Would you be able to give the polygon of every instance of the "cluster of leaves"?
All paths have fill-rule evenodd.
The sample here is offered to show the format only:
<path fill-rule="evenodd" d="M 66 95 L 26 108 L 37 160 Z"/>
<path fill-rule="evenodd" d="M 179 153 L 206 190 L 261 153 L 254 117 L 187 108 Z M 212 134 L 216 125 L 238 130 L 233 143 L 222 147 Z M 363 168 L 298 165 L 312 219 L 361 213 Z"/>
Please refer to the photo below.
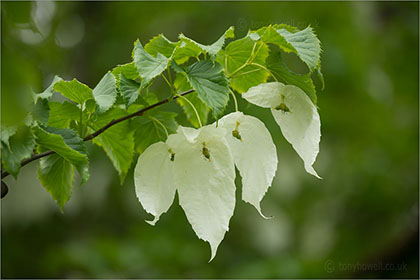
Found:
<path fill-rule="evenodd" d="M 40 181 L 62 208 L 71 196 L 76 169 L 83 185 L 89 178 L 89 161 L 86 142 L 91 140 L 105 151 L 123 182 L 136 155 L 140 154 L 135 173 L 136 190 L 140 201 L 145 209 L 155 216 L 154 224 L 169 207 L 177 190 L 188 219 L 199 237 L 210 242 L 213 257 L 227 229 L 234 206 L 234 165 L 238 168 L 243 179 L 243 199 L 255 206 L 261 214 L 259 203 L 272 182 L 277 166 L 277 153 L 269 132 L 260 120 L 237 112 L 221 118 L 231 95 L 238 109 L 235 95 L 239 94 L 249 102 L 262 107 L 270 108 L 285 137 L 304 161 L 306 171 L 318 177 L 312 166 L 317 155 L 320 136 L 320 122 L 316 107 L 316 92 L 313 80 L 315 74 L 323 85 L 320 61 L 320 42 L 310 27 L 302 30 L 283 24 L 267 26 L 248 33 L 245 37 L 235 40 L 232 26 L 212 45 L 203 45 L 181 34 L 177 42 L 172 42 L 161 34 L 153 38 L 144 47 L 138 39 L 132 52 L 132 62 L 118 66 L 106 73 L 93 89 L 77 80 L 66 81 L 56 75 L 49 87 L 41 93 L 33 93 L 33 105 L 22 126 L 1 126 L 2 179 L 9 173 L 17 178 L 20 168 L 27 162 L 40 157 L 38 173 Z M 175 113 L 161 110 L 158 106 L 173 99 L 177 100 L 194 129 L 178 126 Z M 304 75 L 290 70 L 283 58 L 284 53 L 293 53 L 306 65 L 307 71 Z M 157 78 L 165 80 L 169 87 L 169 97 L 161 102 L 149 88 Z M 63 101 L 53 101 L 56 94 L 61 94 Z M 216 119 L 216 123 L 205 126 L 210 118 Z M 254 154 L 253 161 L 244 154 Z"/>

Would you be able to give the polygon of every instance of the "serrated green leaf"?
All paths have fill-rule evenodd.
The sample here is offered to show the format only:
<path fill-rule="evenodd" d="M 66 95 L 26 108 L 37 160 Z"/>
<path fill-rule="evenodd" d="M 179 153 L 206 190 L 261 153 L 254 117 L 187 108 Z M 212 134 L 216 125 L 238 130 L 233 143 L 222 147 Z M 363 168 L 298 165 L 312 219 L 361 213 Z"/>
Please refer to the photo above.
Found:
<path fill-rule="evenodd" d="M 54 85 L 58 82 L 62 81 L 62 78 L 58 76 L 54 76 L 53 80 L 50 85 L 51 86 L 48 86 L 46 90 L 41 93 L 33 93 L 33 97 L 34 103 L 37 103 L 38 99 L 47 99 L 51 97 L 53 95 L 54 91 Z"/>
<path fill-rule="evenodd" d="M 195 44 L 189 44 L 185 42 L 181 41 L 177 44 L 177 45 L 175 50 L 174 50 L 172 58 L 176 63 L 181 64 L 185 63 L 186 62 L 192 57 L 197 57 L 201 54 L 202 50 Z"/>
<path fill-rule="evenodd" d="M 219 63 L 206 60 L 202 61 L 199 61 L 188 67 L 186 71 L 186 76 L 193 89 L 197 92 L 199 98 L 212 110 L 215 117 L 219 116 L 223 111 L 228 102 L 229 98 L 228 94 L 229 90 L 228 82 L 223 72 L 223 67 Z"/>
<path fill-rule="evenodd" d="M 292 71 L 285 65 L 282 59 L 280 51 L 276 50 L 273 50 L 267 59 L 267 67 L 276 78 L 277 80 L 286 83 L 284 84 L 289 84 L 294 85 L 302 89 L 309 97 L 315 105 L 317 101 L 317 98 L 315 88 L 310 73 L 304 74 L 299 74 Z"/>
<path fill-rule="evenodd" d="M 183 34 L 180 34 L 179 39 L 187 44 L 193 44 L 197 46 L 203 53 L 207 53 L 212 56 L 215 56 L 222 48 L 225 42 L 226 38 L 233 38 L 234 36 L 234 27 L 232 26 L 227 30 L 225 32 L 217 41 L 210 45 L 204 45 L 197 42 L 187 37 Z"/>
<path fill-rule="evenodd" d="M 270 25 L 271 26 L 265 27 L 264 27 L 254 32 L 259 35 L 261 40 L 267 44 L 274 44 L 281 48 L 284 51 L 289 53 L 291 52 L 296 53 L 296 51 L 294 47 L 281 35 L 279 33 L 275 27 Z M 286 26 L 282 26 L 283 28 Z"/>
<path fill-rule="evenodd" d="M 117 93 L 116 92 L 116 79 L 112 73 L 111 75 L 111 71 L 104 75 L 104 76 L 93 90 L 92 93 L 97 104 L 98 104 L 100 111 L 104 112 L 108 110 L 114 103 L 115 102 Z"/>
<path fill-rule="evenodd" d="M 80 110 L 75 104 L 67 102 L 59 103 L 61 102 L 49 102 L 50 110 L 50 116 L 48 122 L 48 126 L 60 129 L 69 128 L 71 120 L 77 121 L 80 120 Z M 84 113 L 84 121 L 86 117 Z"/>
<path fill-rule="evenodd" d="M 128 121 L 124 121 L 111 127 L 97 137 L 93 139 L 94 143 L 103 148 L 115 168 L 119 174 L 121 184 L 123 183 L 126 175 L 131 165 L 133 159 L 134 149 L 133 131 L 130 128 Z M 126 115 L 127 113 L 123 110 L 119 108 L 113 108 L 99 116 L 94 125 L 95 130 L 99 129 L 101 128 L 112 120 Z"/>
<path fill-rule="evenodd" d="M 9 129 L 2 130 L 1 155 L 2 164 L 6 171 L 13 175 L 16 179 L 20 169 L 20 165 L 21 161 L 25 159 L 30 157 L 32 153 L 35 146 L 35 139 L 33 134 L 31 130 L 27 127 L 21 127 L 14 131 Z M 4 132 L 7 135 L 3 135 Z"/>
<path fill-rule="evenodd" d="M 230 86 L 239 93 L 246 92 L 251 87 L 266 82 L 269 74 L 264 68 L 266 59 L 269 53 L 268 48 L 262 41 L 255 41 L 248 36 L 241 39 L 236 40 L 227 45 L 226 49 L 220 52 L 216 60 L 225 67 L 225 71 L 230 79 Z"/>
<path fill-rule="evenodd" d="M 154 37 L 146 44 L 144 48 L 146 52 L 147 52 L 153 56 L 156 57 L 158 53 L 159 53 L 167 57 L 167 58 L 171 57 L 176 46 L 176 43 L 172 42 L 166 38 L 163 34 L 159 34 L 159 35 Z"/>
<path fill-rule="evenodd" d="M 40 150 L 44 150 L 47 149 L 55 151 L 59 155 L 76 167 L 81 177 L 81 184 L 85 183 L 89 179 L 88 160 L 86 146 L 81 138 L 71 129 L 58 129 L 49 127 L 45 130 L 39 127 L 35 127 L 34 131 L 36 138 L 37 143 L 41 146 Z"/>
<path fill-rule="evenodd" d="M 308 27 L 303 30 L 296 32 L 291 32 L 286 29 L 278 29 L 277 32 L 285 38 L 287 42 L 291 44 L 295 49 L 297 54 L 302 61 L 306 63 L 311 73 L 319 64 L 321 48 L 319 40 L 313 31 L 312 27 Z"/>
<path fill-rule="evenodd" d="M 282 24 L 283 25 L 275 25 L 262 28 L 256 31 L 261 37 L 261 40 L 265 42 L 277 45 L 284 51 L 290 53 L 295 53 L 308 67 L 310 72 L 313 72 L 319 64 L 321 51 L 320 42 L 310 26 L 301 31 L 294 27 Z"/>
<path fill-rule="evenodd" d="M 134 137 L 135 141 L 135 148 L 138 153 L 142 153 L 146 148 L 155 143 L 161 141 L 165 141 L 167 137 L 166 132 L 169 134 L 176 132 L 178 125 L 175 119 L 177 114 L 172 112 L 166 112 L 160 111 L 154 112 L 152 111 L 144 116 L 137 119 L 133 121 L 133 125 L 136 129 Z"/>
<path fill-rule="evenodd" d="M 55 84 L 54 86 L 54 90 L 61 93 L 62 95 L 75 102 L 79 104 L 81 104 L 85 103 L 88 99 L 93 99 L 92 90 L 86 85 L 82 83 L 81 83 L 75 79 L 71 80 L 73 81 L 61 81 Z"/>
<path fill-rule="evenodd" d="M 115 77 L 116 79 L 117 88 L 118 86 L 119 88 L 120 76 L 122 74 L 128 79 L 135 80 L 140 78 L 139 74 L 135 65 L 134 62 L 133 62 L 125 64 L 116 66 L 111 72 Z"/>
<path fill-rule="evenodd" d="M 38 174 L 41 183 L 47 190 L 51 195 L 60 207 L 61 211 L 65 203 L 69 200 L 72 193 L 73 182 L 74 176 L 74 167 L 66 160 L 62 157 L 57 154 L 54 154 L 47 157 L 41 158 L 39 165 Z"/>
<path fill-rule="evenodd" d="M 133 80 L 127 79 L 124 74 L 121 74 L 120 77 L 120 87 L 119 85 L 120 92 L 126 103 L 129 106 L 136 101 L 140 93 L 140 84 Z"/>
<path fill-rule="evenodd" d="M 162 73 L 167 67 L 169 63 L 169 59 L 163 55 L 159 53 L 154 57 L 145 51 L 141 44 L 139 40 L 137 40 L 132 54 L 135 65 L 142 79 L 142 85 L 144 86 L 150 82 L 154 78 Z"/>
<path fill-rule="evenodd" d="M 183 97 L 187 98 L 192 104 L 193 104 L 197 111 L 202 124 L 204 126 L 207 122 L 210 109 L 203 101 L 202 102 L 195 91 Z M 193 108 L 186 102 L 182 98 L 178 98 L 177 101 L 181 106 L 187 118 L 194 127 L 199 128 L 199 122 Z M 178 93 L 184 92 L 192 88 L 187 80 L 186 76 L 181 74 L 177 74 L 174 83 L 175 88 L 176 88 Z"/>
<path fill-rule="evenodd" d="M 15 135 L 16 131 L 17 131 L 17 127 L 15 126 L 7 126 L 2 124 L 1 127 L 1 142 L 7 146 L 10 150 L 9 139 L 9 138 Z"/>
<path fill-rule="evenodd" d="M 31 113 L 33 120 L 43 125 L 45 125 L 48 121 L 49 117 L 49 113 L 50 109 L 48 104 L 48 100 L 44 99 L 39 99 L 33 107 Z"/>

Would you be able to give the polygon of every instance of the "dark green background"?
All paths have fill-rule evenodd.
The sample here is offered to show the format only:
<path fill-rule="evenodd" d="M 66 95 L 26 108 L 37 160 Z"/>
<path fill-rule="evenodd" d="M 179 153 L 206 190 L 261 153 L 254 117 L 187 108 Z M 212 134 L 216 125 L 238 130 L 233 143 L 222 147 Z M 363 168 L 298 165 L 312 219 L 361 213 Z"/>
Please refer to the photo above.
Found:
<path fill-rule="evenodd" d="M 269 111 L 249 105 L 240 100 L 240 110 L 263 119 L 277 144 L 279 166 L 273 184 L 262 203 L 263 212 L 276 218 L 269 220 L 262 219 L 252 206 L 240 200 L 240 181 L 238 177 L 237 204 L 230 228 L 219 248 L 216 258 L 209 264 L 210 249 L 208 245 L 196 237 L 177 201 L 154 228 L 142 221 L 149 218 L 135 197 L 131 171 L 124 185 L 120 186 L 116 171 L 100 149 L 89 144 L 91 177 L 86 185 L 74 189 L 73 195 L 62 214 L 37 178 L 35 162 L 23 168 L 17 181 L 10 176 L 5 181 L 9 187 L 9 194 L 2 200 L 1 273 L 2 278 L 157 278 L 270 278 L 381 277 L 418 278 L 419 136 L 418 78 L 419 6 L 418 2 L 181 2 L 64 2 L 48 3 L 2 2 L 1 57 L 2 122 L 17 120 L 24 115 L 29 89 L 40 91 L 58 74 L 67 80 L 74 77 L 93 87 L 106 72 L 117 64 L 129 61 L 134 40 L 139 37 L 143 43 L 161 32 L 174 41 L 180 32 L 202 43 L 213 43 L 229 26 L 235 25 L 237 37 L 244 36 L 248 30 L 274 23 L 284 23 L 303 28 L 311 24 L 323 45 L 322 62 L 326 88 L 318 96 L 322 127 L 321 150 L 314 167 L 324 179 L 319 180 L 305 173 L 301 160 L 282 136 Z M 157 84 L 156 90 L 162 99 L 168 92 L 167 87 Z M 43 36 L 35 42 L 30 30 L 37 27 Z M 165 109 L 182 112 L 177 104 L 167 104 Z"/>

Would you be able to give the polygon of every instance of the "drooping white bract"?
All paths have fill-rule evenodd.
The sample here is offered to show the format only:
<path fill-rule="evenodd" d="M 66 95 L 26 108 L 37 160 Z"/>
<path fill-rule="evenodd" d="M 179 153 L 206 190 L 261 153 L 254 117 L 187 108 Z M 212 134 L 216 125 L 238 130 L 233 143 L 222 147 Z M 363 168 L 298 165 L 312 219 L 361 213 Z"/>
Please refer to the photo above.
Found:
<path fill-rule="evenodd" d="M 218 126 L 227 129 L 226 139 L 228 143 L 236 165 L 242 177 L 242 199 L 247 202 L 253 205 L 264 218 L 260 206 L 260 202 L 271 184 L 276 172 L 278 163 L 276 148 L 269 132 L 262 121 L 252 116 L 245 115 L 241 112 L 235 112 L 225 116 L 219 120 Z"/>
<path fill-rule="evenodd" d="M 251 88 L 247 92 L 242 95 L 247 101 L 256 105 L 267 108 L 271 108 L 272 113 L 284 136 L 303 160 L 306 171 L 316 177 L 320 178 L 312 166 L 319 151 L 320 134 L 320 119 L 316 108 L 307 95 L 298 87 L 291 85 L 285 85 L 278 82 L 264 83 Z"/>
<path fill-rule="evenodd" d="M 137 196 L 145 209 L 156 216 L 154 223 L 161 213 L 166 212 L 173 200 L 172 186 L 176 186 L 178 192 L 180 204 L 186 214 L 188 220 L 199 238 L 209 242 L 211 249 L 211 261 L 214 257 L 218 247 L 228 229 L 229 221 L 233 214 L 235 203 L 235 186 L 234 182 L 235 176 L 234 162 L 228 145 L 225 138 L 226 130 L 220 127 L 206 126 L 198 129 L 179 127 L 177 133 L 169 136 L 166 142 L 152 145 L 144 151 L 137 164 L 135 174 L 135 180 Z M 169 195 L 161 193 L 165 188 L 169 191 Z M 150 167 L 144 167 L 139 165 L 150 165 Z"/>
<path fill-rule="evenodd" d="M 145 221 L 152 225 L 153 225 L 158 221 L 161 214 L 167 212 L 174 199 L 176 188 L 173 180 L 174 176 L 174 163 L 172 160 L 172 154 L 168 145 L 162 142 L 158 142 L 150 146 L 140 155 L 134 171 L 134 181 L 136 189 L 136 194 L 144 209 L 149 213 L 155 216 L 154 221 Z"/>
<path fill-rule="evenodd" d="M 235 176 L 234 162 L 232 156 L 225 138 L 226 130 L 210 126 L 206 126 L 200 129 L 180 127 L 177 134 L 170 136 L 167 141 L 168 145 L 172 147 L 175 154 L 175 182 L 178 192 L 180 205 L 184 210 L 188 220 L 199 238 L 209 242 L 211 247 L 211 260 L 215 255 L 218 247 L 228 229 L 229 221 L 233 214 L 235 203 L 235 186 L 234 182 Z"/>

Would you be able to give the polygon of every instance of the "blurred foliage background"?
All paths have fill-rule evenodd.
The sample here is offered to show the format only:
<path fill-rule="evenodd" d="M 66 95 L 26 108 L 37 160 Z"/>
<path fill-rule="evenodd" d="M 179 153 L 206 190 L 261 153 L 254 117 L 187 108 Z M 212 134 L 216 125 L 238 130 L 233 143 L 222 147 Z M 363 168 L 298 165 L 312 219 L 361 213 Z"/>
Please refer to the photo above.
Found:
<path fill-rule="evenodd" d="M 208 263 L 210 252 L 208 244 L 196 238 L 177 201 L 154 228 L 142 221 L 149 218 L 138 202 L 134 192 L 132 170 L 124 185 L 120 186 L 117 174 L 103 152 L 89 143 L 91 178 L 86 185 L 74 189 L 72 197 L 62 213 L 37 178 L 35 162 L 22 169 L 18 180 L 8 177 L 9 194 L 1 201 L 1 278 L 275 278 L 378 277 L 417 278 L 419 266 L 418 216 L 419 200 L 419 52 L 419 2 L 126 2 L 42 2 L 1 2 L 1 115 L 3 124 L 23 118 L 31 87 L 38 93 L 49 84 L 55 73 L 67 80 L 74 77 L 93 87 L 106 72 L 117 64 L 129 62 L 134 40 L 139 37 L 143 43 L 160 33 L 175 41 L 180 32 L 202 43 L 212 43 L 231 25 L 235 26 L 237 37 L 244 36 L 248 30 L 274 23 L 284 23 L 303 28 L 311 24 L 323 44 L 322 62 L 326 88 L 318 96 L 322 127 L 321 149 L 315 167 L 324 180 L 318 180 L 305 173 L 301 160 L 282 136 L 269 111 L 239 102 L 240 109 L 263 120 L 271 132 L 278 149 L 279 167 L 272 186 L 262 202 L 263 212 L 275 218 L 263 220 L 252 206 L 240 200 L 240 178 L 238 178 L 237 205 L 227 234 L 214 261 Z M 174 102 L 164 108 L 181 113 L 180 107 Z M 162 98 L 169 92 L 163 85 L 156 89 Z"/>

